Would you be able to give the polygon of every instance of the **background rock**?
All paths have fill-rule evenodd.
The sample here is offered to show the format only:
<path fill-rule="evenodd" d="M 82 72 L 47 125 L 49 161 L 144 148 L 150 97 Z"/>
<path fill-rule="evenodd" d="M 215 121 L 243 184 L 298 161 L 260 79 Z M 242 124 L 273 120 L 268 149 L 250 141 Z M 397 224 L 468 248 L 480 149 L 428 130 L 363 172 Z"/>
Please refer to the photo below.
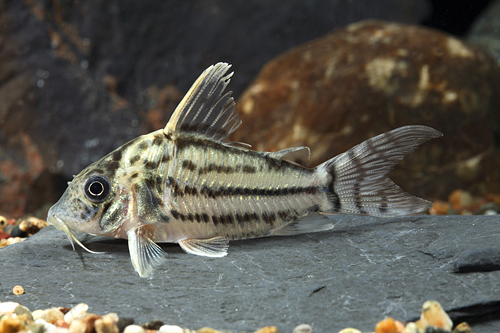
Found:
<path fill-rule="evenodd" d="M 139 134 L 163 127 L 177 103 L 203 69 L 218 61 L 231 62 L 238 73 L 231 87 L 237 96 L 265 62 L 298 43 L 313 39 L 338 27 L 363 18 L 375 17 L 416 23 L 427 11 L 426 1 L 395 2 L 391 0 L 346 2 L 342 1 L 228 1 L 141 1 L 96 1 L 90 2 L 34 1 L 1 1 L 0 6 L 0 25 L 2 33 L 0 48 L 0 166 L 11 171 L 0 173 L 0 211 L 10 216 L 21 216 L 30 201 L 30 213 L 42 204 L 29 198 L 44 197 L 45 202 L 54 202 L 60 194 L 57 190 L 31 194 L 29 190 L 34 183 L 56 183 L 56 189 L 90 163 Z M 30 157 L 28 151 L 35 153 L 36 160 Z M 49 181 L 37 178 L 49 177 Z"/>
<path fill-rule="evenodd" d="M 186 254 L 176 245 L 163 245 L 169 260 L 149 279 L 142 279 L 132 270 L 126 241 L 86 236 L 83 241 L 91 250 L 107 252 L 101 255 L 88 253 L 79 248 L 74 252 L 63 233 L 49 226 L 23 242 L 0 249 L 0 301 L 18 301 L 32 310 L 57 306 L 73 306 L 81 302 L 87 303 L 93 313 L 115 312 L 121 317 L 133 317 L 136 323 L 144 323 L 158 317 L 166 323 L 195 329 L 205 326 L 236 331 L 252 331 L 266 325 L 277 325 L 280 332 L 290 332 L 298 324 L 309 323 L 316 332 L 337 332 L 346 327 L 355 327 L 364 332 L 372 332 L 377 322 L 387 316 L 402 320 L 419 317 L 423 302 L 430 299 L 439 301 L 456 325 L 466 319 L 478 333 L 496 333 L 500 331 L 498 312 L 500 305 L 500 270 L 485 272 L 478 266 L 467 273 L 455 273 L 456 263 L 472 252 L 487 254 L 489 249 L 498 247 L 498 217 L 469 216 L 415 216 L 389 219 L 343 216 L 337 218 L 336 228 L 329 232 L 289 237 L 277 237 L 231 242 L 227 257 L 215 259 Z M 11 291 L 15 285 L 24 286 L 25 294 L 16 297 Z M 475 263 L 481 254 L 474 254 Z"/>
<path fill-rule="evenodd" d="M 376 21 L 364 21 L 336 31 L 324 37 L 294 48 L 274 59 L 266 65 L 237 102 L 244 124 L 233 136 L 234 141 L 246 141 L 259 150 L 276 150 L 294 146 L 306 145 L 311 148 L 313 166 L 345 151 L 364 140 L 400 126 L 414 124 L 428 125 L 444 133 L 444 137 L 427 143 L 402 161 L 391 177 L 395 182 L 411 193 L 428 198 L 446 198 L 455 188 L 465 188 L 474 193 L 498 192 L 498 172 L 500 164 L 495 137 L 500 138 L 500 95 L 494 92 L 500 91 L 500 67 L 488 54 L 449 35 L 436 31 L 414 26 Z"/>

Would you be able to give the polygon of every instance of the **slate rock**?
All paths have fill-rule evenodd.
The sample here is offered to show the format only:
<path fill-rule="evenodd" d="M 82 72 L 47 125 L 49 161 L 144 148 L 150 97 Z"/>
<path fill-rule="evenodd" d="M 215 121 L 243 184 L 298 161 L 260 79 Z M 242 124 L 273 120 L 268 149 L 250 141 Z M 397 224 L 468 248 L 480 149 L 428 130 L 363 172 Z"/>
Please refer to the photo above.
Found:
<path fill-rule="evenodd" d="M 150 279 L 142 279 L 132 270 L 126 241 L 87 236 L 79 237 L 91 250 L 106 252 L 100 256 L 79 250 L 73 252 L 65 235 L 49 226 L 23 242 L 0 249 L 0 289 L 1 301 L 16 301 L 32 310 L 57 306 L 73 306 L 81 302 L 88 303 L 90 312 L 101 314 L 115 312 L 121 317 L 130 317 L 139 325 L 157 318 L 166 324 L 195 329 L 205 326 L 236 331 L 253 331 L 266 325 L 277 326 L 280 332 L 291 332 L 296 325 L 309 323 L 315 332 L 337 332 L 346 327 L 355 327 L 364 332 L 372 331 L 377 322 L 388 316 L 398 320 L 419 318 L 422 304 L 429 299 L 438 300 L 456 324 L 468 318 L 476 332 L 487 333 L 499 332 L 498 307 L 500 303 L 500 270 L 485 272 L 455 273 L 455 264 L 460 256 L 471 251 L 498 247 L 498 218 L 494 216 L 414 216 L 386 219 L 365 217 L 337 216 L 336 228 L 329 232 L 289 237 L 275 237 L 231 242 L 227 258 L 209 258 L 186 254 L 176 245 L 161 245 L 168 254 L 166 262 Z M 26 293 L 17 297 L 11 293 L 13 285 L 23 285 Z"/>
<path fill-rule="evenodd" d="M 477 195 L 498 191 L 498 172 L 500 161 L 495 146 L 495 136 L 500 138 L 500 94 L 493 93 L 500 90 L 500 68 L 493 58 L 483 51 L 445 33 L 416 26 L 377 21 L 363 21 L 338 30 L 286 52 L 269 62 L 239 99 L 237 106 L 242 116 L 243 124 L 232 136 L 233 140 L 247 142 L 258 150 L 277 150 L 289 147 L 306 145 L 311 148 L 312 165 L 316 165 L 374 136 L 404 125 L 418 124 L 431 126 L 444 133 L 444 137 L 428 142 L 404 159 L 391 175 L 392 179 L 405 190 L 420 197 L 445 199 L 454 189 L 463 188 Z"/>
<path fill-rule="evenodd" d="M 56 3 L 40 1 L 6 1 L 0 9 L 0 26 L 2 34 L 0 58 L 0 211 L 12 217 L 21 217 L 25 213 L 40 209 L 48 202 L 55 202 L 62 191 L 60 186 L 86 166 L 135 136 L 163 127 L 180 99 L 201 72 L 211 64 L 221 61 L 231 62 L 238 73 L 231 86 L 237 96 L 266 61 L 295 45 L 326 33 L 337 27 L 368 17 L 389 18 L 406 22 L 418 22 L 428 11 L 427 1 L 415 0 L 395 3 L 391 0 L 372 1 L 362 0 L 347 4 L 343 1 L 231 1 L 181 1 L 171 2 L 148 0 L 139 2 L 130 0 L 108 2 L 103 0 L 88 2 L 60 1 Z M 59 176 L 54 183 L 51 175 Z M 33 184 L 47 184 L 40 187 Z"/>
<path fill-rule="evenodd" d="M 468 252 L 463 253 L 457 260 L 455 266 L 456 272 L 464 273 L 469 272 L 486 272 L 491 271 L 500 270 L 500 248 L 483 248 L 485 249 L 475 250 Z"/>

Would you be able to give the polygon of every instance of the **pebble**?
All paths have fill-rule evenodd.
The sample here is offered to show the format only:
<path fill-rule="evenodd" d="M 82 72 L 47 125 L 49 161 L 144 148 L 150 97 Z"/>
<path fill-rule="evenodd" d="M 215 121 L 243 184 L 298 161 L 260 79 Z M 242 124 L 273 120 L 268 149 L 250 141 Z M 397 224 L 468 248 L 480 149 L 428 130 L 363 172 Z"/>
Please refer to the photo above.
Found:
<path fill-rule="evenodd" d="M 412 322 L 411 322 L 407 324 L 403 330 L 402 333 L 418 333 L 419 330 L 417 324 Z"/>
<path fill-rule="evenodd" d="M 469 325 L 469 324 L 465 322 L 461 322 L 463 323 L 458 324 L 453 331 L 453 333 L 475 333 Z"/>
<path fill-rule="evenodd" d="M 45 331 L 44 325 L 39 323 L 34 323 L 30 325 L 30 329 L 32 333 L 44 333 Z"/>
<path fill-rule="evenodd" d="M 158 333 L 183 333 L 183 329 L 181 327 L 174 325 L 163 325 L 158 329 Z"/>
<path fill-rule="evenodd" d="M 69 326 L 69 333 L 85 333 L 87 329 L 87 324 L 80 320 L 75 320 L 77 319 L 73 320 Z"/>
<path fill-rule="evenodd" d="M 51 331 L 55 330 L 56 326 L 47 322 L 44 320 L 40 318 L 36 319 L 35 319 L 34 323 L 40 325 L 42 325 L 45 331 Z M 34 314 L 36 311 L 32 313 Z M 42 311 L 44 310 L 39 310 Z"/>
<path fill-rule="evenodd" d="M 119 333 L 119 330 L 117 325 L 116 324 L 118 321 L 118 317 L 115 313 L 112 313 L 104 315 L 101 319 L 96 319 L 94 323 L 95 327 L 95 331 L 98 333 Z"/>
<path fill-rule="evenodd" d="M 453 324 L 451 320 L 441 306 L 437 301 L 426 301 L 423 306 L 420 320 L 420 324 L 425 328 L 429 326 L 437 327 L 445 330 L 452 331 Z"/>
<path fill-rule="evenodd" d="M 7 225 L 7 218 L 3 216 L 0 216 L 0 230 L 3 230 Z"/>
<path fill-rule="evenodd" d="M 16 295 L 20 295 L 24 294 L 24 288 L 22 286 L 18 285 L 15 285 L 13 289 L 13 293 Z"/>
<path fill-rule="evenodd" d="M 35 320 L 38 319 L 43 319 L 44 321 L 53 325 L 55 325 L 58 320 L 60 320 L 64 319 L 64 314 L 57 308 L 50 308 L 45 310 L 41 310 L 41 312 L 38 312 L 39 310 L 33 312 L 33 317 Z"/>
<path fill-rule="evenodd" d="M 16 302 L 0 302 L 0 316 L 6 314 L 10 314 L 14 313 L 15 310 L 20 304 Z"/>
<path fill-rule="evenodd" d="M 254 332 L 255 333 L 278 333 L 278 330 L 276 326 L 266 326 L 264 327 L 263 327 Z"/>
<path fill-rule="evenodd" d="M 375 333 L 398 333 L 398 328 L 395 323 L 394 319 L 390 317 L 387 318 L 377 323 L 375 329 Z"/>
<path fill-rule="evenodd" d="M 80 319 L 86 314 L 88 309 L 88 305 L 84 303 L 80 303 L 74 307 L 67 313 L 64 316 L 64 320 L 69 324 L 71 324 L 73 320 Z"/>
<path fill-rule="evenodd" d="M 340 331 L 338 332 L 341 333 L 362 333 L 361 331 L 354 328 L 346 328 Z"/>
<path fill-rule="evenodd" d="M 19 315 L 23 315 L 27 314 L 28 315 L 32 318 L 31 312 L 27 307 L 20 305 L 19 305 L 14 309 L 14 313 L 19 316 Z M 32 320 L 31 318 L 30 320 Z"/>
<path fill-rule="evenodd" d="M 21 305 L 20 305 L 15 308 L 14 313 L 17 317 L 25 322 L 32 322 L 33 320 L 32 314 L 28 308 Z"/>
<path fill-rule="evenodd" d="M 28 218 L 20 222 L 19 226 L 19 230 L 24 233 L 30 236 L 36 233 L 43 228 L 49 225 L 47 221 L 34 217 L 28 217 Z"/>
<path fill-rule="evenodd" d="M 221 333 L 221 332 L 213 328 L 208 327 L 204 327 L 199 329 L 195 332 L 198 333 Z M 187 333 L 189 333 L 188 331 Z"/>
<path fill-rule="evenodd" d="M 22 231 L 19 227 L 20 226 L 14 226 L 10 231 L 11 236 L 14 237 L 27 237 L 28 235 L 27 233 Z"/>
<path fill-rule="evenodd" d="M 155 319 L 147 323 L 142 325 L 145 329 L 154 330 L 159 330 L 162 325 L 163 327 L 164 323 L 164 322 L 158 319 Z"/>
<path fill-rule="evenodd" d="M 302 324 L 300 325 L 299 325 L 294 328 L 292 333 L 312 333 L 313 331 L 312 327 L 310 325 L 306 324 Z"/>
<path fill-rule="evenodd" d="M 499 213 L 500 212 L 500 208 L 497 203 L 493 202 L 488 202 L 480 206 L 480 208 L 474 213 L 477 215 L 495 215 Z"/>
<path fill-rule="evenodd" d="M 145 333 L 145 329 L 141 326 L 137 325 L 128 325 L 123 331 L 123 333 Z M 162 326 L 159 331 L 161 331 Z"/>
<path fill-rule="evenodd" d="M 199 329 L 195 332 L 198 333 L 221 333 L 221 332 L 215 329 L 208 327 L 204 327 Z"/>
<path fill-rule="evenodd" d="M 119 318 L 118 322 L 116 323 L 118 327 L 120 332 L 123 332 L 126 327 L 134 324 L 134 319 L 132 318 L 125 318 L 121 317 L 123 318 Z"/>
<path fill-rule="evenodd" d="M 18 243 L 25 240 L 27 238 L 15 237 L 9 237 L 11 238 L 1 239 L 0 240 L 0 248 L 17 243 Z"/>
<path fill-rule="evenodd" d="M 23 321 L 10 315 L 4 315 L 0 320 L 0 333 L 16 333 L 24 329 L 25 325 Z"/>
<path fill-rule="evenodd" d="M 94 332 L 95 330 L 95 321 L 102 318 L 101 316 L 91 313 L 90 314 L 88 313 L 81 319 L 81 323 L 82 321 L 86 326 L 86 331 L 87 333 Z M 111 319 L 116 323 L 117 320 Z"/>
<path fill-rule="evenodd" d="M 63 320 L 59 319 L 60 320 L 57 320 L 55 325 L 58 327 L 68 328 L 69 330 L 70 325 Z"/>

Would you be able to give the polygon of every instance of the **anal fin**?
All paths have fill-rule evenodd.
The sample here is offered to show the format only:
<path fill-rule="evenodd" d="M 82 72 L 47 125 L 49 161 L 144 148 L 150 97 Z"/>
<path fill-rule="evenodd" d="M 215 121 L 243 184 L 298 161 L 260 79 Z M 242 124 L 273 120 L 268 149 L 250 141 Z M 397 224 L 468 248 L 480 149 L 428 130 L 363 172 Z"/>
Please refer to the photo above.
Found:
<path fill-rule="evenodd" d="M 333 220 L 322 214 L 316 213 L 302 217 L 286 225 L 282 228 L 272 232 L 273 233 L 269 235 L 287 236 L 296 235 L 307 233 L 312 233 L 330 230 L 334 228 Z"/>
<path fill-rule="evenodd" d="M 178 241 L 179 244 L 184 251 L 188 253 L 202 256 L 213 257 L 223 257 L 227 255 L 227 251 L 229 244 L 229 239 L 219 236 L 208 239 L 186 239 Z"/>
<path fill-rule="evenodd" d="M 127 232 L 129 249 L 131 260 L 135 270 L 141 277 L 149 277 L 155 268 L 157 268 L 165 259 L 165 252 L 152 240 L 148 236 L 144 227 L 141 227 L 132 229 Z"/>

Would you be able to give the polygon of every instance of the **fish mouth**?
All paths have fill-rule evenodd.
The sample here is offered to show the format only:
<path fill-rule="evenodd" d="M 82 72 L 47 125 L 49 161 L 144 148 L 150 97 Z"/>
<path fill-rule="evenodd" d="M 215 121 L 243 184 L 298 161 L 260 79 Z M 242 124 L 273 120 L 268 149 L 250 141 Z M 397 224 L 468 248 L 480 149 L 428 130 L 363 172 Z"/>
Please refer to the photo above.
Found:
<path fill-rule="evenodd" d="M 85 250 L 90 253 L 97 254 L 102 254 L 105 252 L 101 252 L 93 251 L 89 249 L 78 240 L 76 236 L 74 231 L 67 226 L 59 217 L 54 214 L 51 214 L 51 211 L 49 210 L 47 221 L 54 226 L 57 230 L 62 231 L 65 233 L 71 244 L 74 251 L 76 250 L 74 244 L 75 243 Z"/>

